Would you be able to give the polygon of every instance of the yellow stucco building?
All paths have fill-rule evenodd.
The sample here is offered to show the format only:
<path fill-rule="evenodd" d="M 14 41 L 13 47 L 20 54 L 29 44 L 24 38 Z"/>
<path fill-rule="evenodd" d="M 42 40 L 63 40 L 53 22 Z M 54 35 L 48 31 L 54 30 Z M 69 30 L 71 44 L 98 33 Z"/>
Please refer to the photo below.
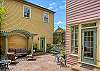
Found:
<path fill-rule="evenodd" d="M 7 48 L 6 49 L 6 53 L 9 49 L 10 48 L 15 48 L 13 49 L 24 48 L 28 48 L 26 49 L 32 48 L 35 43 L 36 45 L 39 49 L 45 51 L 46 53 L 46 46 L 47 44 L 51 44 L 53 43 L 53 39 L 54 23 L 54 13 L 56 13 L 50 10 L 37 5 L 31 3 L 23 0 L 5 0 L 3 3 L 3 5 L 6 9 L 7 11 L 5 19 L 3 22 L 2 26 L 1 24 L 0 39 L 0 44 L 1 42 L 0 46 L 3 47 Z"/>

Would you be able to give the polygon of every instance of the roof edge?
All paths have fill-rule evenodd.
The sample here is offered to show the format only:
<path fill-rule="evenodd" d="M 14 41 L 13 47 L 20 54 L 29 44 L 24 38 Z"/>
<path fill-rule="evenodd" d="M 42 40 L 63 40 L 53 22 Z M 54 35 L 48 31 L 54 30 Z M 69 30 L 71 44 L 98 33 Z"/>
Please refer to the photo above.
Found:
<path fill-rule="evenodd" d="M 43 9 L 50 12 L 54 14 L 55 13 L 57 13 L 51 10 L 40 6 L 27 1 L 23 0 L 17 0 L 15 1 L 21 2 L 28 5 L 40 8 L 41 9 Z"/>

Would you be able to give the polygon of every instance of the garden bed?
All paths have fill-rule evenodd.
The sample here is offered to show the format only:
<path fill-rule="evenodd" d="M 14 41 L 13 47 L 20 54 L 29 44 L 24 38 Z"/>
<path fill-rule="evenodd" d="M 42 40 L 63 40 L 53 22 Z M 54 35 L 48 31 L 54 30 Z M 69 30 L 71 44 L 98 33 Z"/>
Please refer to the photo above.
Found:
<path fill-rule="evenodd" d="M 37 56 L 46 54 L 46 52 L 36 52 L 32 54 L 34 55 L 32 56 Z"/>

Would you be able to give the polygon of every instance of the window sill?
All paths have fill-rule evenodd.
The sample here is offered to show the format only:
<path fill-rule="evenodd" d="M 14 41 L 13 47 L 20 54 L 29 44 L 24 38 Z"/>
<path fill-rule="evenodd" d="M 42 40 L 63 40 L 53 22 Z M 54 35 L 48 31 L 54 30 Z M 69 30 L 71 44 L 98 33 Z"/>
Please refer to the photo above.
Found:
<path fill-rule="evenodd" d="M 78 57 L 78 55 L 76 54 L 70 54 L 73 56 Z"/>
<path fill-rule="evenodd" d="M 42 22 L 48 24 L 50 23 L 48 22 Z"/>
<path fill-rule="evenodd" d="M 23 17 L 26 19 L 31 19 L 31 17 Z"/>

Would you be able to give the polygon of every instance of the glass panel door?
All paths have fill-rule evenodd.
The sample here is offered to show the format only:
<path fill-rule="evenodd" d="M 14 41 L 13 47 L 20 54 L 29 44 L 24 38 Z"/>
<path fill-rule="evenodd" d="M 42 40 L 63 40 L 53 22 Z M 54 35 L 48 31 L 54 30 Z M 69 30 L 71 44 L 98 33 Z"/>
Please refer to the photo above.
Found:
<path fill-rule="evenodd" d="M 41 51 L 45 51 L 45 38 L 40 38 L 40 47 Z"/>
<path fill-rule="evenodd" d="M 87 63 L 94 64 L 95 64 L 96 52 L 96 29 L 84 29 L 86 30 L 82 30 L 82 61 Z"/>

